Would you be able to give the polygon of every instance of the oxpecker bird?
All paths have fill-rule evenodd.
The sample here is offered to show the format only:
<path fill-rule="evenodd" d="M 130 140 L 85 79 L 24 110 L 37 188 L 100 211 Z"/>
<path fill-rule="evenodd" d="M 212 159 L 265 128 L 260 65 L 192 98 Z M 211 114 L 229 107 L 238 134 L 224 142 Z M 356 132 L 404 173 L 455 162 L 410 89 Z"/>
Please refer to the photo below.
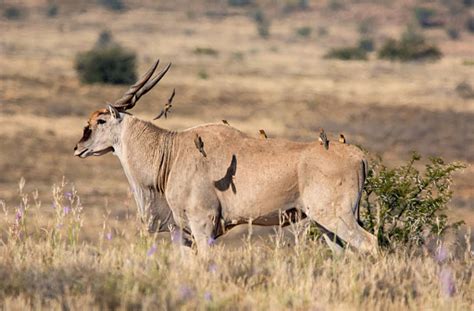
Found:
<path fill-rule="evenodd" d="M 320 128 L 319 141 L 321 145 L 324 145 L 324 147 L 327 151 L 329 148 L 329 142 L 327 138 L 327 136 L 323 128 Z"/>
<path fill-rule="evenodd" d="M 339 142 L 343 144 L 347 143 L 346 142 L 346 139 L 344 135 L 341 133 L 339 136 Z"/>
<path fill-rule="evenodd" d="M 259 133 L 260 138 L 265 139 L 269 138 L 268 137 L 266 134 L 266 133 L 262 128 L 261 130 L 260 128 Z"/>
<path fill-rule="evenodd" d="M 207 155 L 205 151 L 204 150 L 204 143 L 201 137 L 196 133 L 194 141 L 196 147 L 199 151 L 204 157 L 207 157 Z"/>
<path fill-rule="evenodd" d="M 230 125 L 227 120 L 224 119 L 222 120 L 223 124 L 230 126 Z"/>
<path fill-rule="evenodd" d="M 168 102 L 161 111 L 160 114 L 153 119 L 154 120 L 161 118 L 164 115 L 165 118 L 167 118 L 167 115 L 170 110 L 172 107 L 172 102 L 175 95 L 175 89 L 173 89 L 173 91 L 169 99 L 168 98 Z"/>

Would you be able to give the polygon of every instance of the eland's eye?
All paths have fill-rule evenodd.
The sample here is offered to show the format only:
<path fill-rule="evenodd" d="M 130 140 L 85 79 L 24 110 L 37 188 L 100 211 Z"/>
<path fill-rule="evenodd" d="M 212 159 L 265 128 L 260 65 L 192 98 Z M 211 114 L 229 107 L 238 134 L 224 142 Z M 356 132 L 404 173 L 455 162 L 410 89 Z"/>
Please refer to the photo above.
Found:
<path fill-rule="evenodd" d="M 106 122 L 106 121 L 102 119 L 98 119 L 97 122 L 97 124 L 105 124 Z"/>

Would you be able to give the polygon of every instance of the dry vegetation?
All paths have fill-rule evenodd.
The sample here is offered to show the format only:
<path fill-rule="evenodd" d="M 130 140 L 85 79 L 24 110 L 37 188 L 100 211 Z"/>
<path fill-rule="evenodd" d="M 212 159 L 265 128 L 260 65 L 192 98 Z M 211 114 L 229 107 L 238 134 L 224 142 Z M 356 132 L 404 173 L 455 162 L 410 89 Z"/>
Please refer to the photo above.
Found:
<path fill-rule="evenodd" d="M 96 1 L 60 1 L 53 17 L 47 1 L 31 0 L 19 5 L 14 1 L 0 2 L 0 188 L 0 201 L 5 210 L 0 222 L 0 302 L 6 309 L 35 308 L 47 303 L 57 309 L 67 307 L 175 308 L 228 309 L 386 308 L 471 309 L 473 304 L 472 253 L 466 248 L 456 255 L 449 250 L 446 259 L 435 259 L 434 250 L 423 249 L 417 255 L 400 252 L 369 259 L 349 252 L 340 258 L 333 258 L 318 241 L 308 241 L 303 235 L 295 247 L 286 247 L 288 234 L 280 239 L 266 237 L 267 243 L 257 243 L 258 237 L 246 241 L 246 227 L 235 231 L 215 249 L 213 260 L 200 259 L 176 246 L 146 235 L 135 218 L 135 206 L 130 197 L 128 185 L 118 162 L 112 155 L 84 160 L 73 158 L 72 151 L 88 114 L 121 94 L 126 87 L 81 84 L 74 69 L 75 55 L 91 48 L 102 30 L 108 29 L 120 44 L 137 52 L 140 73 L 157 57 L 175 64 L 159 87 L 141 100 L 133 112 L 146 120 L 154 117 L 174 87 L 177 92 L 171 117 L 156 124 L 167 128 L 181 129 L 205 122 L 225 120 L 251 134 L 263 127 L 269 135 L 298 140 L 314 140 L 320 125 L 335 135 L 342 131 L 349 140 L 383 156 L 386 162 L 396 165 L 407 159 L 412 149 L 425 156 L 438 155 L 449 161 L 460 160 L 469 166 L 455 177 L 452 218 L 465 220 L 468 228 L 474 225 L 474 98 L 457 93 L 458 85 L 474 86 L 474 34 L 462 29 L 457 40 L 452 40 L 444 28 L 422 29 L 424 35 L 439 46 L 444 56 L 436 62 L 402 63 L 376 59 L 376 52 L 368 53 L 368 61 L 343 61 L 323 58 L 331 48 L 358 44 L 361 25 L 366 24 L 377 47 L 388 37 L 398 38 L 413 17 L 413 9 L 424 1 L 310 1 L 309 8 L 302 10 L 284 5 L 295 1 L 257 1 L 271 22 L 267 39 L 259 36 L 254 16 L 257 6 L 231 7 L 227 1 L 125 1 L 125 10 L 115 11 L 97 5 Z M 472 8 L 456 15 L 439 0 L 427 4 L 437 9 L 447 21 L 460 28 Z M 81 195 L 81 205 L 67 204 L 76 194 L 69 186 L 50 195 L 52 185 L 60 183 L 64 175 Z M 25 192 L 29 194 L 29 213 L 18 220 L 17 210 L 24 202 Z M 10 20 L 2 12 L 12 5 L 21 9 L 18 17 Z M 274 229 L 253 228 L 255 236 L 263 236 Z M 28 181 L 19 195 L 17 184 L 22 176 Z M 308 26 L 313 30 L 304 36 L 296 31 Z"/>
<path fill-rule="evenodd" d="M 450 309 L 469 310 L 473 303 L 472 255 L 469 246 L 456 256 L 440 243 L 431 252 L 427 249 L 418 250 L 417 254 L 400 251 L 382 254 L 376 258 L 364 256 L 348 251 L 338 258 L 331 255 L 326 246 L 317 240 L 310 239 L 304 227 L 296 226 L 282 230 L 277 228 L 263 243 L 256 233 L 234 233 L 234 248 L 219 241 L 208 258 L 198 257 L 189 250 L 142 231 L 139 224 L 130 219 L 128 228 L 120 227 L 104 213 L 102 229 L 95 233 L 94 242 L 83 240 L 83 229 L 89 225 L 75 189 L 64 183 L 53 186 L 52 206 L 44 206 L 32 195 L 23 192 L 24 185 L 22 180 L 19 192 L 22 208 L 12 215 L 6 208 L 2 219 L 6 225 L 7 236 L 0 250 L 0 298 L 5 309 L 41 308 L 106 309 L 228 309 L 336 309 L 422 309 L 443 310 Z"/>

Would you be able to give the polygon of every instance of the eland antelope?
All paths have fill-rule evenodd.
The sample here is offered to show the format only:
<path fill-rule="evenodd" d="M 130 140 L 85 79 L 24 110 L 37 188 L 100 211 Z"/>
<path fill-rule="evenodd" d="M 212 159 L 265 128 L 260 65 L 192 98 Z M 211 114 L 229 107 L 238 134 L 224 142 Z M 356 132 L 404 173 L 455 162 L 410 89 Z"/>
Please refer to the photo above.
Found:
<path fill-rule="evenodd" d="M 261 140 L 222 123 L 201 125 L 177 132 L 164 129 L 135 117 L 128 112 L 144 94 L 156 85 L 169 69 L 171 64 L 153 78 L 158 62 L 116 102 L 92 113 L 74 152 L 77 157 L 100 156 L 112 151 L 117 156 L 132 188 L 139 212 L 151 231 L 163 231 L 180 229 L 195 241 L 198 251 L 206 251 L 209 243 L 224 233 L 227 227 L 251 222 L 257 225 L 278 225 L 281 221 L 281 215 L 286 214 L 290 219 L 296 212 L 308 217 L 324 229 L 362 251 L 377 252 L 377 242 L 375 236 L 364 230 L 358 223 L 358 209 L 365 178 L 367 166 L 363 153 L 355 146 L 334 142 L 329 150 L 321 148 L 318 142 L 307 143 L 276 139 Z M 204 142 L 206 157 L 197 151 L 194 140 L 197 136 Z"/>

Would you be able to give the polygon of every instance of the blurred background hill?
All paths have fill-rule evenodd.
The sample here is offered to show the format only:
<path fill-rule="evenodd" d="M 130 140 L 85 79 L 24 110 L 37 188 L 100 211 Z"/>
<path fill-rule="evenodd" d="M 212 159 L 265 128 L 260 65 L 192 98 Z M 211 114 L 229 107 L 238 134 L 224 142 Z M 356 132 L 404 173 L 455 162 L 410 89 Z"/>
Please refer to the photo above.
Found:
<path fill-rule="evenodd" d="M 474 227 L 474 29 L 474 4 L 472 0 L 326 0 L 229 0 L 155 1 L 104 0 L 92 1 L 12 1 L 0 0 L 0 200 L 13 207 L 18 201 L 18 181 L 24 176 L 27 192 L 37 189 L 41 200 L 48 203 L 52 185 L 61 181 L 63 175 L 76 185 L 86 212 L 91 216 L 103 214 L 104 207 L 110 209 L 113 217 L 119 221 L 136 208 L 131 202 L 127 182 L 118 161 L 111 155 L 83 160 L 73 157 L 73 148 L 90 113 L 118 97 L 127 89 L 127 85 L 103 83 L 87 84 L 77 70 L 81 54 L 109 40 L 135 57 L 130 66 L 139 76 L 159 57 L 163 63 L 172 62 L 173 67 L 161 83 L 134 108 L 133 113 L 150 121 L 159 111 L 175 87 L 174 109 L 169 118 L 156 121 L 157 126 L 178 130 L 204 123 L 227 119 L 230 124 L 254 136 L 262 127 L 269 136 L 304 141 L 315 140 L 320 126 L 334 137 L 343 132 L 349 142 L 362 145 L 372 153 L 381 155 L 388 165 L 398 165 L 408 159 L 413 149 L 425 157 L 440 156 L 449 161 L 460 160 L 468 165 L 464 172 L 456 175 L 454 187 L 453 215 Z M 90 226 L 100 226 L 100 216 L 98 221 Z"/>

